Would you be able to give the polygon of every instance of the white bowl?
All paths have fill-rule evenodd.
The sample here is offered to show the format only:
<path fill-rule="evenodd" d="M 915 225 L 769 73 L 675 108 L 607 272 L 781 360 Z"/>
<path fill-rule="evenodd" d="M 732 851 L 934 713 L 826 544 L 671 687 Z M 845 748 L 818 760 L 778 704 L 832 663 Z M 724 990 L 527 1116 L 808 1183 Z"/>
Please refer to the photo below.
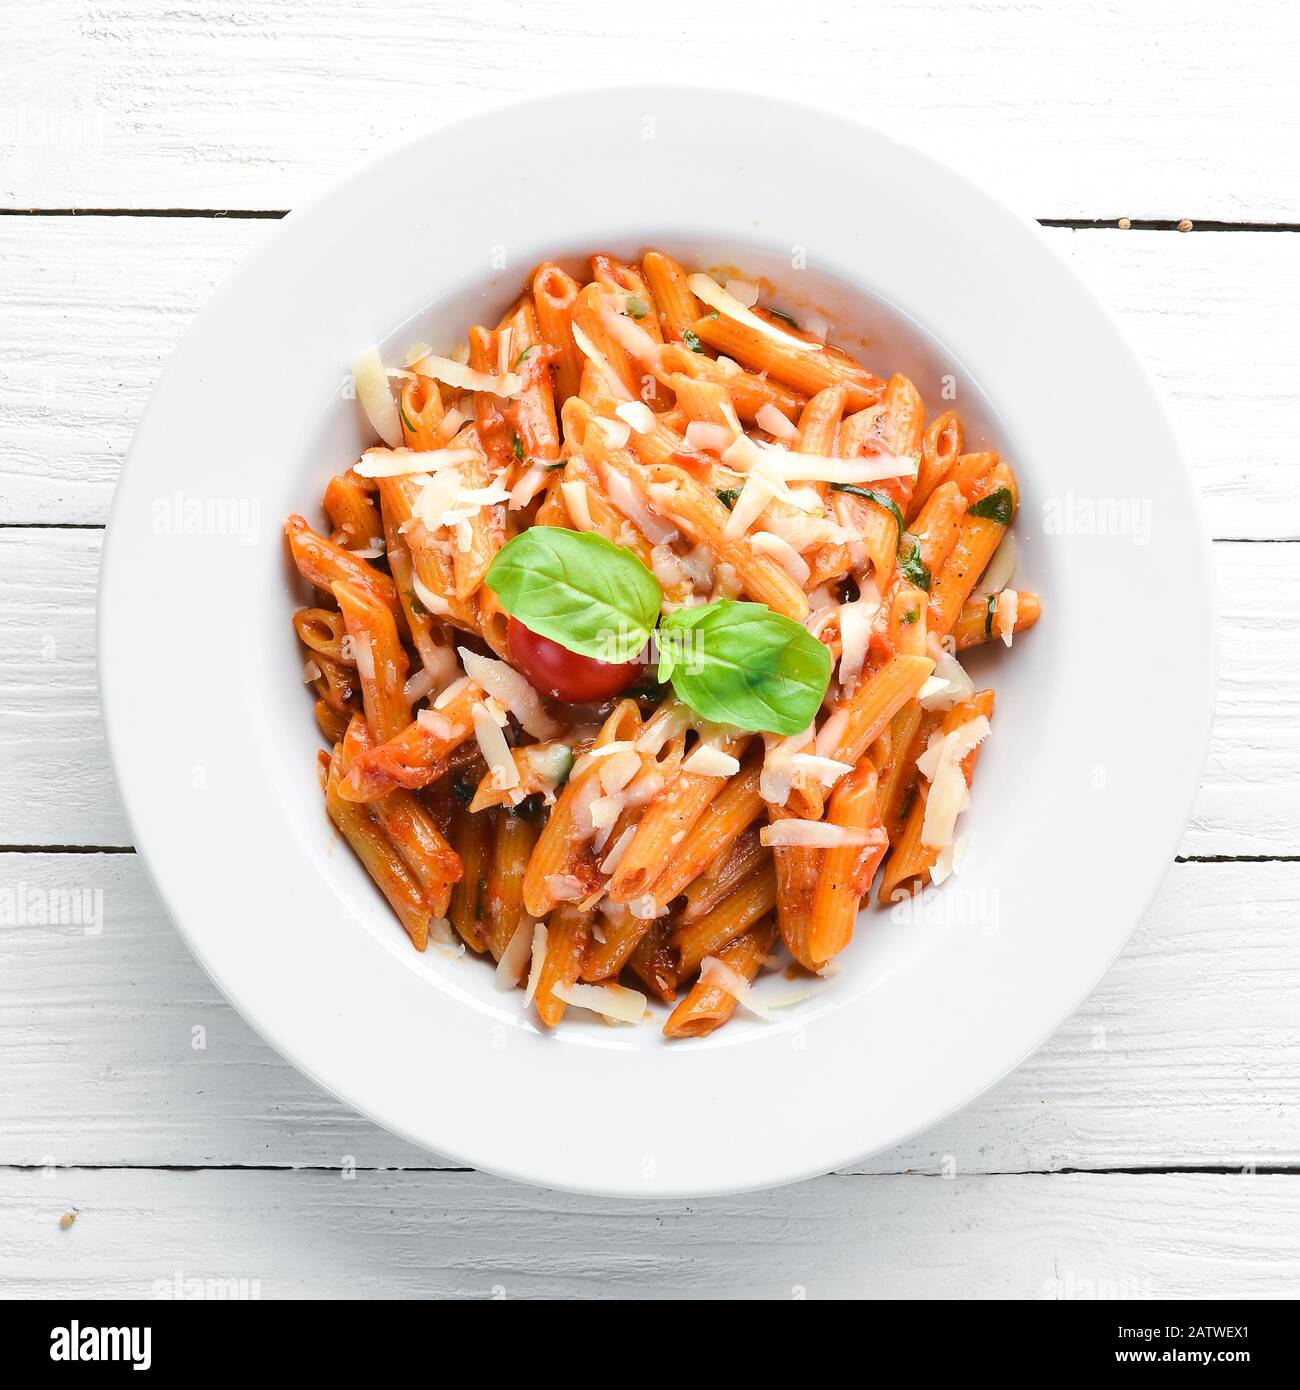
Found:
<path fill-rule="evenodd" d="M 1034 226 L 941 165 L 849 120 L 753 95 L 649 87 L 554 97 L 475 117 L 380 156 L 284 224 L 221 288 L 184 338 L 142 418 L 114 501 L 101 572 L 99 647 L 104 717 L 127 816 L 160 895 L 197 957 L 247 1020 L 304 1072 L 388 1129 L 474 1167 L 554 1187 L 633 1196 L 695 1195 L 758 1188 L 821 1173 L 902 1141 L 971 1100 L 1032 1051 L 1076 1009 L 1123 946 L 1172 861 L 1204 761 L 1214 677 L 1211 563 L 1194 489 L 1151 380 L 1112 320 Z M 947 374 L 973 432 L 1002 446 L 1021 480 L 1021 581 L 1042 591 L 1045 618 L 1010 651 L 985 656 L 999 699 L 967 819 L 975 834 L 967 870 L 905 912 L 868 912 L 836 975 L 770 1024 L 739 1016 L 706 1041 L 667 1043 L 655 1027 L 616 1029 L 570 1017 L 553 1036 L 538 1031 L 480 961 L 416 953 L 325 817 L 315 771 L 316 732 L 289 616 L 299 600 L 279 527 L 290 511 L 317 517 L 323 484 L 369 441 L 344 386 L 353 354 L 372 340 L 455 342 L 470 319 L 493 318 L 540 258 L 654 246 L 771 275 L 792 301 L 830 308 L 836 336 L 871 335 L 870 366 L 914 370 L 932 408 Z"/>

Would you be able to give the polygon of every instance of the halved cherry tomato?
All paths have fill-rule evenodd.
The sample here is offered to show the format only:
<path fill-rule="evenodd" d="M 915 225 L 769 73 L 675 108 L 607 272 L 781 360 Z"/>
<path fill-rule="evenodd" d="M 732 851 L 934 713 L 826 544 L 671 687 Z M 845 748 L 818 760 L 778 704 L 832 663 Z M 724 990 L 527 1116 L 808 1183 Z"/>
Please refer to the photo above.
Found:
<path fill-rule="evenodd" d="M 610 697 L 622 691 L 636 679 L 643 669 L 639 661 L 616 664 L 607 663 L 572 652 L 552 640 L 534 633 L 512 616 L 508 621 L 507 638 L 508 648 L 515 663 L 535 688 L 558 699 L 572 703 L 590 703 Z"/>

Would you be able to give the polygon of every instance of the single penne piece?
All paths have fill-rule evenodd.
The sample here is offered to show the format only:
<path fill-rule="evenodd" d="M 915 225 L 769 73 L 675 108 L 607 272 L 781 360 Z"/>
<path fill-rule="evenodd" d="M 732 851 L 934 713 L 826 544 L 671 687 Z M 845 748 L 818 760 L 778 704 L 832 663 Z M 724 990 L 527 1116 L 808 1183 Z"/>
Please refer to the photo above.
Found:
<path fill-rule="evenodd" d="M 512 350 L 516 355 L 510 368 L 523 376 L 525 388 L 512 406 L 523 459 L 517 461 L 513 473 L 521 473 L 525 467 L 553 462 L 559 458 L 560 439 L 551 373 L 547 369 L 547 359 L 552 355 L 541 337 L 533 300 L 527 296 L 511 317 Z"/>
<path fill-rule="evenodd" d="M 517 437 L 514 427 L 496 396 L 487 391 L 477 391 L 473 393 L 474 428 L 457 437 L 457 445 L 471 448 L 482 454 L 482 464 L 460 465 L 467 486 L 478 487 L 486 485 L 489 473 L 504 474 L 517 460 L 514 448 Z M 500 370 L 502 354 L 512 361 L 511 335 L 509 329 L 493 330 L 475 324 L 468 331 L 468 365 L 472 370 L 492 375 Z"/>
<path fill-rule="evenodd" d="M 999 629 L 998 618 L 1000 592 L 972 596 L 964 602 L 951 634 L 957 649 L 962 650 L 998 639 L 1002 634 Z M 1016 590 L 1017 597 L 1013 633 L 1017 634 L 1033 626 L 1042 614 L 1039 596 L 1028 590 Z"/>
<path fill-rule="evenodd" d="M 933 869 L 943 850 L 925 845 L 922 841 L 927 796 L 919 779 L 918 793 L 912 801 L 884 870 L 878 896 L 879 903 L 888 904 L 917 892 L 928 883 Z M 945 735 L 978 717 L 990 719 L 994 705 L 994 691 L 977 691 L 971 699 L 957 704 L 944 715 L 937 731 Z M 961 768 L 968 788 L 972 785 L 974 770 L 981 749 L 977 746 L 962 759 Z"/>
<path fill-rule="evenodd" d="M 488 885 L 493 871 L 495 810 L 477 814 L 461 814 L 453 828 L 455 850 L 462 864 L 462 876 L 453 889 L 448 916 L 451 925 L 469 948 L 477 954 L 483 954 L 488 948 L 491 922 L 488 904 Z"/>
<path fill-rule="evenodd" d="M 336 662 L 354 667 L 356 663 L 347 639 L 347 630 L 342 613 L 337 610 L 321 608 L 303 608 L 293 614 L 293 623 L 300 641 L 314 653 L 327 656 Z"/>
<path fill-rule="evenodd" d="M 927 501 L 910 523 L 908 535 L 918 544 L 921 559 L 932 574 L 944 563 L 957 541 L 967 504 L 965 497 L 956 483 L 944 482 L 931 493 Z"/>
<path fill-rule="evenodd" d="M 524 873 L 541 829 L 535 819 L 507 810 L 500 813 L 496 826 L 494 851 L 487 892 L 488 947 L 494 959 L 499 960 L 525 916 L 522 893 Z"/>
<path fill-rule="evenodd" d="M 342 741 L 345 735 L 350 717 L 348 713 L 336 711 L 323 699 L 318 699 L 314 707 L 318 726 L 327 744 L 331 746 Z"/>
<path fill-rule="evenodd" d="M 695 921 L 714 908 L 771 859 L 771 851 L 760 844 L 758 826 L 752 825 L 736 838 L 726 850 L 686 887 L 684 905 L 680 913 L 680 921 L 685 924 Z"/>
<path fill-rule="evenodd" d="M 424 452 L 439 447 L 443 442 L 441 427 L 446 411 L 437 383 L 432 379 L 418 376 L 405 382 L 399 396 L 399 415 L 405 448 Z"/>
<path fill-rule="evenodd" d="M 577 982 L 590 936 L 592 911 L 583 910 L 573 903 L 564 903 L 557 907 L 546 923 L 546 951 L 533 1000 L 540 1021 L 548 1028 L 554 1028 L 563 1017 L 567 1006 L 552 993 L 556 986 L 567 986 Z"/>
<path fill-rule="evenodd" d="M 393 846 L 365 809 L 346 800 L 339 794 L 342 754 L 337 746 L 330 762 L 325 794 L 327 813 L 392 907 L 416 949 L 422 951 L 427 947 L 431 914 L 419 885 Z"/>
<path fill-rule="evenodd" d="M 607 293 L 600 285 L 592 283 L 579 292 L 572 311 L 572 326 L 584 335 L 596 355 L 587 359 L 607 393 L 617 401 L 634 401 L 640 399 L 638 373 L 622 341 L 612 333 L 606 323 Z"/>
<path fill-rule="evenodd" d="M 861 680 L 850 698 L 826 723 L 836 720 L 834 748 L 826 754 L 840 762 L 856 765 L 900 708 L 915 696 L 934 669 L 934 661 L 925 656 L 896 655 Z"/>
<path fill-rule="evenodd" d="M 711 864 L 721 858 L 739 835 L 757 819 L 764 805 L 758 788 L 763 758 L 761 746 L 749 755 L 738 773 L 729 779 L 713 779 L 722 789 L 713 793 L 702 814 L 685 836 L 672 850 L 669 862 L 655 881 L 653 891 L 657 908 L 662 909 L 676 898 Z"/>
<path fill-rule="evenodd" d="M 331 479 L 325 490 L 322 506 L 335 529 L 334 541 L 349 550 L 371 549 L 382 537 L 378 514 L 370 493 L 361 479 L 350 470 Z"/>
<path fill-rule="evenodd" d="M 809 351 L 793 345 L 799 340 L 795 334 L 789 334 L 790 346 L 778 341 L 754 328 L 719 315 L 699 317 L 690 328 L 695 336 L 710 347 L 758 373 L 767 373 L 778 381 L 809 396 L 831 386 L 844 385 L 848 407 L 857 410 L 877 403 L 884 393 L 885 383 L 844 353 L 829 347 Z"/>
<path fill-rule="evenodd" d="M 670 944 L 668 918 L 658 918 L 640 939 L 628 962 L 628 969 L 649 991 L 663 1002 L 675 1001 L 679 977 L 674 953 Z"/>
<path fill-rule="evenodd" d="M 687 276 L 680 264 L 660 251 L 646 252 L 642 260 L 642 268 L 657 310 L 657 318 L 662 331 L 661 338 L 680 339 L 701 312 L 701 305 L 687 285 Z"/>
<path fill-rule="evenodd" d="M 962 608 L 1001 542 L 1008 527 L 996 519 L 975 515 L 968 509 L 962 518 L 956 542 L 948 556 L 932 578 L 928 608 L 929 630 L 941 638 L 948 635 Z M 1004 488 L 1011 496 L 1008 516 L 1013 515 L 1018 491 L 1010 469 L 1000 463 L 992 471 L 988 480 L 991 485 L 983 495 L 987 495 Z"/>
<path fill-rule="evenodd" d="M 820 851 L 821 860 L 806 931 L 801 942 L 803 954 L 792 953 L 807 969 L 819 970 L 850 943 L 861 902 L 889 845 L 879 812 L 877 772 L 865 757 L 853 772 L 842 778 L 830 795 L 826 817 L 827 823 L 870 832 L 875 837 L 869 844 L 833 847 Z"/>
<path fill-rule="evenodd" d="M 583 359 L 571 333 L 572 312 L 581 286 L 557 265 L 547 263 L 537 267 L 532 280 L 533 298 L 541 340 L 552 348 L 555 355 L 551 365 L 556 405 L 561 407 L 569 398 L 577 395 L 581 379 Z"/>
<path fill-rule="evenodd" d="M 608 896 L 614 903 L 629 903 L 644 895 L 653 894 L 656 884 L 684 839 L 720 792 L 721 778 L 680 771 L 676 776 L 647 806 L 609 881 Z M 747 735 L 729 734 L 717 739 L 717 747 L 727 755 L 736 756 L 749 740 Z"/>
<path fill-rule="evenodd" d="M 348 582 L 335 582 L 332 588 L 344 619 L 360 682 L 367 723 L 376 742 L 383 743 L 397 736 L 411 721 L 411 706 L 404 689 L 409 663 L 400 643 L 393 615 L 389 609 L 367 592 Z"/>
<path fill-rule="evenodd" d="M 360 707 L 360 682 L 354 665 L 346 665 L 322 653 L 315 653 L 311 659 L 319 673 L 313 682 L 318 695 L 331 709 L 347 718 Z"/>
<path fill-rule="evenodd" d="M 301 516 L 291 515 L 286 522 L 285 527 L 293 560 L 304 579 L 318 589 L 329 592 L 333 583 L 340 580 L 352 583 L 370 593 L 396 616 L 401 612 L 395 586 L 391 578 L 314 531 Z"/>
<path fill-rule="evenodd" d="M 623 298 L 622 310 L 657 342 L 663 342 L 663 337 L 655 295 L 640 269 L 626 264 L 605 253 L 596 253 L 590 258 L 593 280 Z"/>
<path fill-rule="evenodd" d="M 582 901 L 602 890 L 605 880 L 600 867 L 600 856 L 594 848 L 595 829 L 591 814 L 591 803 L 602 794 L 600 758 L 588 755 L 583 766 L 575 764 L 530 857 L 523 882 L 523 899 L 529 915 L 541 919 L 563 901 Z M 634 700 L 622 700 L 610 714 L 596 738 L 592 752 L 615 742 L 633 742 L 641 730 L 641 717 Z"/>
<path fill-rule="evenodd" d="M 686 997 L 674 1010 L 664 1025 L 663 1034 L 668 1037 L 701 1037 L 713 1032 L 731 1017 L 738 1002 L 735 996 L 718 986 L 697 981 Z M 752 982 L 772 948 L 776 933 L 772 923 L 764 923 L 723 948 L 717 958 L 748 982 Z"/>
<path fill-rule="evenodd" d="M 915 485 L 906 515 L 908 520 L 919 511 L 936 487 L 944 481 L 963 449 L 964 437 L 962 422 L 955 411 L 950 410 L 942 413 L 929 423 L 923 434 L 921 460 Z"/>
<path fill-rule="evenodd" d="M 796 447 L 800 453 L 828 456 L 834 454 L 836 437 L 849 395 L 847 386 L 840 384 L 824 388 L 813 395 L 804 408 L 798 421 L 799 439 Z"/>
<path fill-rule="evenodd" d="M 432 711 L 423 711 L 395 737 L 358 755 L 340 789 L 341 795 L 356 802 L 371 802 L 385 795 L 395 787 L 420 788 L 436 781 L 450 769 L 453 751 L 474 738 L 472 708 L 484 698 L 482 690 L 473 682 L 466 680 L 449 688 L 447 702 L 440 706 L 436 700 Z"/>
<path fill-rule="evenodd" d="M 777 905 L 778 887 L 775 869 L 770 866 L 756 873 L 710 911 L 692 921 L 679 923 L 672 932 L 672 945 L 676 952 L 680 975 L 684 977 L 694 974 L 705 956 L 718 954 L 727 944 L 747 931 Z"/>

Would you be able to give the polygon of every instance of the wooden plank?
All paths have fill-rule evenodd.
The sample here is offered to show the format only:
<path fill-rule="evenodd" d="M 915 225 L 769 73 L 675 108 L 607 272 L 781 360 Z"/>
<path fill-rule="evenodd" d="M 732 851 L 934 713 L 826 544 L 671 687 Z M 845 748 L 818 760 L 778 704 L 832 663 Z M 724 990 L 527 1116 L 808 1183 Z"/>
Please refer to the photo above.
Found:
<path fill-rule="evenodd" d="M 384 1168 L 447 1164 L 359 1119 L 283 1062 L 223 1001 L 165 918 L 136 856 L 0 855 L 0 909 L 7 902 L 85 902 L 84 927 L 10 926 L 0 928 L 0 975 L 7 989 L 0 1030 L 7 1082 L 0 1094 L 0 1165 L 267 1165 Z M 972 1106 L 914 1141 L 861 1165 L 862 1172 L 989 1173 L 1063 1169 L 1300 1164 L 1300 1147 L 1289 1103 L 1300 1090 L 1300 1049 L 1295 1048 L 1295 999 L 1300 992 L 1300 944 L 1294 932 L 1294 904 L 1300 896 L 1300 864 L 1178 864 L 1139 933 L 1088 1002 L 1041 1051 Z"/>
<path fill-rule="evenodd" d="M 95 531 L 27 530 L 0 530 L 0 706 L 8 715 L 0 724 L 0 844 L 130 844 L 103 747 L 94 679 L 94 586 L 101 535 Z M 1215 548 L 1220 570 L 1220 698 L 1210 757 L 1181 853 L 1199 855 L 1286 855 L 1296 853 L 1295 827 L 1300 816 L 1300 750 L 1293 735 L 1300 711 L 1300 551 L 1290 544 L 1221 544 Z"/>
<path fill-rule="evenodd" d="M 930 1178 L 900 1176 L 821 1179 L 774 1192 L 690 1202 L 625 1202 L 553 1194 L 468 1173 L 360 1174 L 350 1182 L 331 1172 L 0 1171 L 0 1287 L 8 1297 L 208 1297 L 713 1298 L 1184 1298 L 1277 1296 L 1300 1288 L 1300 1218 L 1295 1177 L 1218 1175 L 1105 1175 Z M 63 1231 L 58 1220 L 75 1210 L 75 1224 Z"/>
<path fill-rule="evenodd" d="M 274 222 L 219 219 L 99 218 L 0 218 L 0 377 L 6 390 L 0 412 L 0 523 L 102 523 L 132 430 L 170 352 L 215 285 L 245 254 L 276 230 Z M 1149 359 L 1167 395 L 1207 501 L 1214 535 L 1237 538 L 1300 536 L 1300 451 L 1294 426 L 1291 363 L 1300 359 L 1300 321 L 1290 309 L 1300 298 L 1300 235 L 1055 231 L 1047 233 L 1118 313 L 1137 346 Z M 1103 410 L 1097 447 L 1107 446 Z"/>
<path fill-rule="evenodd" d="M 1045 11 L 1008 0 L 956 7 L 943 0 L 895 0 L 883 25 L 853 0 L 828 0 L 814 9 L 766 4 L 748 38 L 731 8 L 676 0 L 596 12 L 581 0 L 532 7 L 525 23 L 508 0 L 358 6 L 348 0 L 283 0 L 272 9 L 249 0 L 201 0 L 166 8 L 144 0 L 116 0 L 89 20 L 76 0 L 20 0 L 5 7 L 6 49 L 24 57 L 12 66 L 0 139 L 3 201 L 10 206 L 281 208 L 297 205 L 370 152 L 438 122 L 524 93 L 663 74 L 676 81 L 743 86 L 833 106 L 936 153 L 1044 217 L 1134 216 L 1294 221 L 1296 25 L 1285 0 L 1250 0 L 1229 8 L 1204 0 L 1157 0 L 1119 12 L 1109 0 L 1089 0 Z M 439 179 L 456 166 L 451 149 Z"/>

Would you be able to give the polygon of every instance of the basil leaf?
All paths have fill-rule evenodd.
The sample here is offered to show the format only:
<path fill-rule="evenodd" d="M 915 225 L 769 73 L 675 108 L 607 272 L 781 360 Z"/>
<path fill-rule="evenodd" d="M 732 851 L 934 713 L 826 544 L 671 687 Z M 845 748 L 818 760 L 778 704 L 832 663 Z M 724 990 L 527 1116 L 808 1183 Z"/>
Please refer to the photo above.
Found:
<path fill-rule="evenodd" d="M 819 710 L 829 682 L 832 663 L 829 651 L 801 625 L 757 603 L 725 600 L 669 613 L 660 627 L 661 679 L 666 671 L 679 700 L 710 721 L 743 729 L 790 735 L 806 728 Z"/>
<path fill-rule="evenodd" d="M 799 331 L 796 321 L 788 314 L 774 308 L 768 308 L 767 312 L 772 316 L 782 321 L 795 331 Z"/>
<path fill-rule="evenodd" d="M 993 623 L 997 608 L 997 593 L 990 593 L 987 598 L 984 628 L 984 633 L 986 640 L 991 639 Z"/>
<path fill-rule="evenodd" d="M 1011 524 L 1014 507 L 1011 491 L 1005 487 L 1000 487 L 974 503 L 967 510 L 967 514 L 994 521 L 1004 526 Z"/>
<path fill-rule="evenodd" d="M 517 433 L 512 438 L 511 450 L 517 461 L 523 462 L 524 458 L 524 450 L 522 442 Z"/>
<path fill-rule="evenodd" d="M 643 298 L 630 294 L 625 301 L 625 306 L 628 314 L 634 319 L 639 321 L 649 313 L 649 306 Z"/>
<path fill-rule="evenodd" d="M 686 347 L 693 352 L 700 353 L 704 351 L 700 340 L 692 329 L 686 328 L 683 332 L 683 341 Z"/>
<path fill-rule="evenodd" d="M 830 483 L 830 490 L 846 493 L 874 503 L 886 509 L 893 515 L 898 527 L 900 545 L 905 528 L 904 517 L 899 507 L 887 494 L 855 485 L 842 483 Z"/>
<path fill-rule="evenodd" d="M 523 350 L 518 356 L 513 363 L 512 370 L 516 369 L 524 363 L 531 355 L 535 350 L 535 345 L 530 345 Z"/>
<path fill-rule="evenodd" d="M 716 494 L 719 500 L 726 506 L 728 510 L 733 510 L 736 502 L 739 496 L 739 490 L 735 489 L 718 490 Z"/>
<path fill-rule="evenodd" d="M 498 552 L 485 578 L 505 611 L 533 631 L 578 654 L 609 662 L 623 662 L 633 659 L 649 639 L 663 599 L 657 579 L 634 554 L 597 535 L 555 527 L 533 526 L 516 536 Z"/>
<path fill-rule="evenodd" d="M 930 570 L 923 560 L 919 544 L 915 540 L 905 555 L 900 549 L 898 564 L 899 571 L 910 583 L 924 591 L 929 592 L 932 580 Z"/>

